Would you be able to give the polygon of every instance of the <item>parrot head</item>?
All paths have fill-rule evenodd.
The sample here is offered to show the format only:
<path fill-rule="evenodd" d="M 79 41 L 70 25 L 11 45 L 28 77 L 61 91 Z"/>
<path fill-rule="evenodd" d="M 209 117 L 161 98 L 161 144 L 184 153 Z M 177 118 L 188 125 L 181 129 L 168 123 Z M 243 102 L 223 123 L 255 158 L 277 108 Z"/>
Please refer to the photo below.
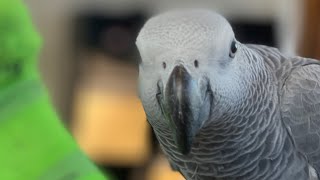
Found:
<path fill-rule="evenodd" d="M 141 30 L 137 38 L 136 43 L 142 59 L 139 66 L 139 95 L 146 113 L 149 122 L 155 131 L 165 126 L 169 128 L 177 148 L 182 154 L 188 154 L 194 139 L 197 134 L 206 124 L 212 122 L 224 113 L 240 99 L 244 82 L 247 62 L 244 59 L 239 51 L 241 45 L 235 38 L 234 33 L 230 25 L 224 17 L 212 11 L 201 9 L 189 9 L 170 11 L 153 17 L 147 21 Z"/>
<path fill-rule="evenodd" d="M 37 74 L 37 65 L 36 61 L 38 53 L 40 48 L 41 42 L 41 38 L 35 30 L 29 14 L 23 2 L 19 0 L 12 0 L 8 1 L 4 0 L 0 0 L 0 89 L 16 82 L 22 79 L 29 78 Z"/>

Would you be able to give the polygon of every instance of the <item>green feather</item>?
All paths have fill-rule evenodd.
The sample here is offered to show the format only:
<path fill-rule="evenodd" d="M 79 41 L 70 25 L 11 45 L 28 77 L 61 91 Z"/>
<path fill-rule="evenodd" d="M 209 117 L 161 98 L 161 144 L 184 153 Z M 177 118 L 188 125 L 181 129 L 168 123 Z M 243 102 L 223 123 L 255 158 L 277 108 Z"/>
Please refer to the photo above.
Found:
<path fill-rule="evenodd" d="M 41 38 L 35 30 L 29 16 L 26 8 L 20 0 L 0 0 L 0 117 L 0 180 L 63 180 L 75 179 L 88 180 L 97 180 L 110 179 L 107 175 L 103 175 L 99 170 L 81 151 L 72 137 L 65 128 L 53 108 L 46 90 L 39 77 L 37 69 L 37 58 L 41 44 Z"/>
<path fill-rule="evenodd" d="M 25 6 L 18 0 L 0 0 L 0 88 L 16 82 L 22 79 L 34 78 L 38 76 L 37 67 L 37 58 L 41 45 L 41 39 L 34 27 L 32 23 L 28 12 Z"/>

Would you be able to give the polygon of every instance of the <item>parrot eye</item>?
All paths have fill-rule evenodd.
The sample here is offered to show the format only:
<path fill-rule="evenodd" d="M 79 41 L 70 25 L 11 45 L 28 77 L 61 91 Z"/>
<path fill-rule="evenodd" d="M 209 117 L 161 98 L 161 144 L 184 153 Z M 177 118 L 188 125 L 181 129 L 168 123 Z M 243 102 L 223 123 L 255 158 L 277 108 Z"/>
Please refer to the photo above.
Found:
<path fill-rule="evenodd" d="M 197 69 L 199 65 L 199 64 L 198 60 L 196 60 L 194 61 L 194 65 Z"/>
<path fill-rule="evenodd" d="M 166 68 L 166 63 L 164 62 L 163 61 L 162 66 L 165 70 Z"/>
<path fill-rule="evenodd" d="M 229 54 L 230 58 L 234 58 L 238 48 L 237 47 L 236 41 L 234 39 L 231 44 L 230 53 Z"/>

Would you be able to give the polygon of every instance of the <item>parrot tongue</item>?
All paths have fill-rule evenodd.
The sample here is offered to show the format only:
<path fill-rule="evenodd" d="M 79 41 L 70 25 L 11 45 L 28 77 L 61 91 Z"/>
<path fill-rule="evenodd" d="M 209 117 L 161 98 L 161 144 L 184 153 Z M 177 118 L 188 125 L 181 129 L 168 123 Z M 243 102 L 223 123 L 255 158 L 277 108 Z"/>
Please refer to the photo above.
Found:
<path fill-rule="evenodd" d="M 193 91 L 195 87 L 192 84 L 192 78 L 185 68 L 181 65 L 177 65 L 174 69 L 171 74 L 166 87 L 166 100 L 168 116 L 169 122 L 170 122 L 173 134 L 172 134 L 178 149 L 182 154 L 189 154 L 195 133 L 194 133 L 196 129 L 201 128 L 195 124 L 194 115 L 191 99 Z"/>

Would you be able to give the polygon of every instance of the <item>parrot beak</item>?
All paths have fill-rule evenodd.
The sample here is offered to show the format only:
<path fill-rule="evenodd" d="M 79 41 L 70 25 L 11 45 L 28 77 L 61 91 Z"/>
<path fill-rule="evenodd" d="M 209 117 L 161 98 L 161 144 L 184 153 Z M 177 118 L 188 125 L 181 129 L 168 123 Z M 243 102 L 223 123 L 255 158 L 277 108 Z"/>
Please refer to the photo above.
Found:
<path fill-rule="evenodd" d="M 183 155 L 189 154 L 194 137 L 201 127 L 203 121 L 199 120 L 204 115 L 200 115 L 201 111 L 201 105 L 203 104 L 199 95 L 200 90 L 197 84 L 185 68 L 181 65 L 177 65 L 173 70 L 170 76 L 166 86 L 165 94 L 165 98 L 167 117 L 171 125 L 173 134 L 172 134 L 178 149 Z"/>

